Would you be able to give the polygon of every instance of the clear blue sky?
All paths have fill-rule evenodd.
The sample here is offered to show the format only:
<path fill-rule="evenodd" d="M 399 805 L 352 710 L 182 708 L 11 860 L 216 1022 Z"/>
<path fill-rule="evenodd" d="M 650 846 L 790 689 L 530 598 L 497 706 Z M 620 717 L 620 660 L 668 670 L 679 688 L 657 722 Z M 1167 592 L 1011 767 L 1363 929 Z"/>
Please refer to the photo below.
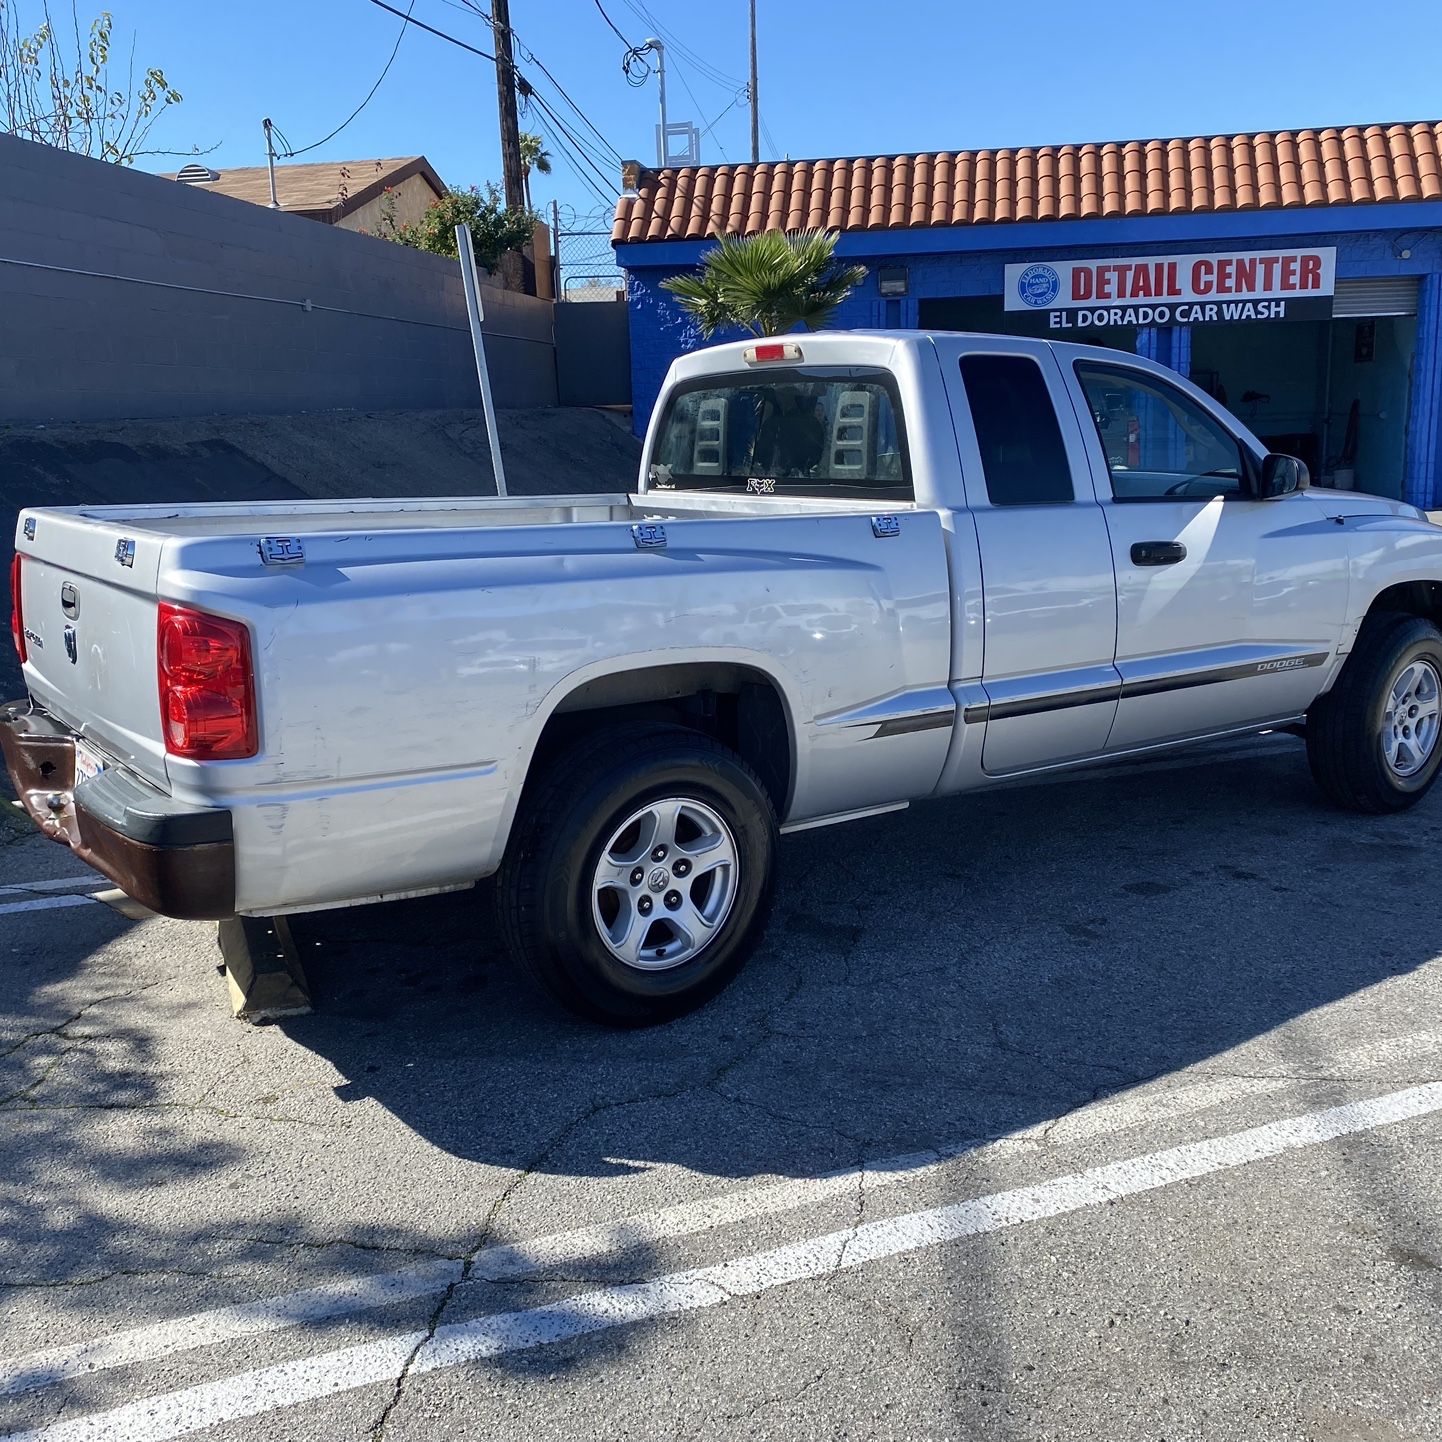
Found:
<path fill-rule="evenodd" d="M 761 114 L 777 149 L 763 143 L 763 158 L 843 155 L 1187 134 L 1442 117 L 1442 6 L 1435 0 L 1389 0 L 1385 3 L 1119 0 L 1096 6 L 1045 0 L 1000 5 L 958 0 L 759 0 Z M 174 148 L 220 143 L 208 160 L 219 167 L 263 163 L 262 115 L 272 115 L 298 148 L 320 138 L 345 118 L 379 76 L 403 23 L 365 0 L 105 0 L 120 34 L 137 33 L 137 61 L 161 66 L 186 97 L 155 136 Z M 423 152 L 453 185 L 500 178 L 494 66 L 411 27 L 384 82 L 360 117 L 306 160 L 353 160 Z M 718 123 L 702 145 L 706 162 L 749 158 L 745 101 L 733 103 L 746 71 L 746 0 L 602 0 L 616 25 L 634 42 L 663 27 L 721 77 L 671 47 L 669 95 L 672 118 Z M 623 156 L 653 159 L 656 82 L 632 90 L 621 75 L 622 46 L 590 0 L 511 0 L 514 31 Z M 414 17 L 490 51 L 490 28 L 458 0 L 414 0 Z M 536 198 L 592 210 L 599 201 L 558 152 L 553 177 L 537 181 Z M 563 118 L 580 127 L 534 62 L 519 62 Z M 17 0 L 22 15 L 37 1 Z"/>

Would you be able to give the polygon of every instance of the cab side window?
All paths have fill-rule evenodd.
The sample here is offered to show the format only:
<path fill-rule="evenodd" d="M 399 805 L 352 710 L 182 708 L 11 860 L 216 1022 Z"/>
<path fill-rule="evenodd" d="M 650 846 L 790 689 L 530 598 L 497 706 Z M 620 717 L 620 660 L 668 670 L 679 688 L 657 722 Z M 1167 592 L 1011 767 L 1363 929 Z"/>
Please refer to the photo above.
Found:
<path fill-rule="evenodd" d="M 1240 442 L 1185 393 L 1140 372 L 1079 362 L 1075 369 L 1089 407 L 1107 463 L 1113 497 L 1120 501 L 1162 499 L 1204 500 L 1241 497 L 1246 492 L 1244 462 Z"/>
<path fill-rule="evenodd" d="M 977 353 L 964 356 L 959 363 L 980 452 L 988 497 L 993 506 L 1064 504 L 1075 501 L 1072 477 L 1053 402 L 1037 362 L 1025 356 Z"/>

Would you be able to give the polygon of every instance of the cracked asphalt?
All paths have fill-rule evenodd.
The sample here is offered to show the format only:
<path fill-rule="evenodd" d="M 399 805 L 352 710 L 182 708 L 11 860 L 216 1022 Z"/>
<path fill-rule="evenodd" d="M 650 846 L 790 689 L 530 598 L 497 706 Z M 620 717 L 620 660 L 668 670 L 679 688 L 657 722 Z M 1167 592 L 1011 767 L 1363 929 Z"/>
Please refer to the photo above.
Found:
<path fill-rule="evenodd" d="M 1228 1442 L 1409 1442 L 1442 1437 L 1442 1098 L 1442 924 L 1432 884 L 1442 839 L 1442 794 L 1402 817 L 1360 818 L 1329 810 L 1312 789 L 1299 742 L 1276 738 L 972 797 L 785 840 L 779 906 L 767 944 L 737 985 L 703 1012 L 655 1031 L 610 1034 L 552 1012 L 497 954 L 485 891 L 293 919 L 318 1010 L 273 1027 L 232 1020 L 211 926 L 122 916 L 102 903 L 0 913 L 0 1434 L 327 1442 L 513 1438 L 1224 1439 Z M 18 888 L 82 873 L 64 852 L 8 823 L 0 837 L 0 902 L 57 896 Z M 1401 1094 L 1424 1099 L 1405 1117 L 1266 1148 L 1236 1135 Z M 1134 1193 L 1096 1194 L 1092 1172 L 1131 1157 L 1151 1180 Z"/>

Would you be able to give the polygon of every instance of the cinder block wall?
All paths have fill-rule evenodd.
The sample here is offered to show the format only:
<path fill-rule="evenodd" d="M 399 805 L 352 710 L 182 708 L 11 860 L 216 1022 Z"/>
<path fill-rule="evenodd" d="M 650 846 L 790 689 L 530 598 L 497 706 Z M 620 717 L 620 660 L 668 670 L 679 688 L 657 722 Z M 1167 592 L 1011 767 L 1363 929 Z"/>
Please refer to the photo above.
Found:
<path fill-rule="evenodd" d="M 15 138 L 0 135 L 0 421 L 90 420 L 135 417 L 294 412 L 337 408 L 397 409 L 474 406 L 478 388 L 457 262 Z M 503 407 L 549 406 L 557 402 L 551 303 L 536 298 L 484 288 L 488 356 L 496 402 Z"/>

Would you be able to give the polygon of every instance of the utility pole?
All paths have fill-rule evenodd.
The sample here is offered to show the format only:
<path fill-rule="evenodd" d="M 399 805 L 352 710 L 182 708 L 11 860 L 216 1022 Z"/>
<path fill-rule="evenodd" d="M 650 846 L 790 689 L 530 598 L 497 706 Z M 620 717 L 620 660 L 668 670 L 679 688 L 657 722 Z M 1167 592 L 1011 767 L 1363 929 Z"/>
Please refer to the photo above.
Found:
<path fill-rule="evenodd" d="M 749 93 L 751 113 L 751 159 L 753 164 L 759 162 L 759 109 L 757 61 L 756 0 L 749 0 Z"/>
<path fill-rule="evenodd" d="M 497 78 L 504 195 L 507 207 L 517 209 L 525 207 L 524 174 L 521 161 L 512 35 L 509 18 L 509 0 L 492 0 L 492 20 L 497 52 L 496 74 Z"/>
<path fill-rule="evenodd" d="M 263 124 L 266 140 L 270 198 L 269 207 L 273 209 L 279 209 L 276 185 L 275 170 L 275 152 L 272 131 L 272 121 L 268 117 L 263 119 Z"/>
<path fill-rule="evenodd" d="M 562 270 L 561 237 L 559 218 L 559 209 L 557 201 L 553 198 L 551 204 L 552 255 L 552 289 L 554 301 L 564 300 Z"/>

